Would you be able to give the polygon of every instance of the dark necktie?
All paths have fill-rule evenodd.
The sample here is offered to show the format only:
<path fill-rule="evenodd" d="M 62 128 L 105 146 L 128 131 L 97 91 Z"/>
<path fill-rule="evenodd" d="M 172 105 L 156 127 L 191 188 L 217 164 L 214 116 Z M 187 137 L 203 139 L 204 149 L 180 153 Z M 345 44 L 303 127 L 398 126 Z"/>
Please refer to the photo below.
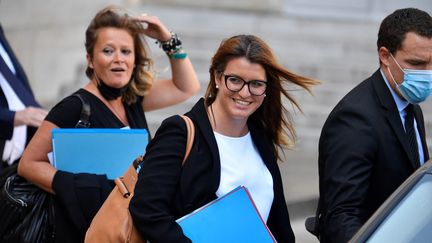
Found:
<path fill-rule="evenodd" d="M 406 113 L 405 120 L 405 129 L 407 138 L 410 148 L 412 154 L 415 162 L 418 164 L 420 163 L 419 158 L 419 153 L 415 130 L 414 125 L 414 108 L 412 104 L 409 104 L 405 109 Z"/>
<path fill-rule="evenodd" d="M 25 87 L 21 80 L 18 79 L 12 72 L 7 65 L 3 59 L 3 58 L 0 54 L 0 71 L 1 73 L 9 84 L 20 99 L 24 104 L 26 106 L 38 106 L 38 105 L 30 91 Z"/>

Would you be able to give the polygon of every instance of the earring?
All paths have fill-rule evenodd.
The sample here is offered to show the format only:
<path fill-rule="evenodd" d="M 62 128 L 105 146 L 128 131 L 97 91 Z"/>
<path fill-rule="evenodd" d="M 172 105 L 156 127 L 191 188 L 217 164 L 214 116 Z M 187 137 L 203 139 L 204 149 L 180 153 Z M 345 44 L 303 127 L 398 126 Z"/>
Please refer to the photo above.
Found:
<path fill-rule="evenodd" d="M 219 89 L 219 87 L 216 83 L 216 89 Z"/>
<path fill-rule="evenodd" d="M 264 94 L 264 97 L 266 97 L 266 94 Z"/>

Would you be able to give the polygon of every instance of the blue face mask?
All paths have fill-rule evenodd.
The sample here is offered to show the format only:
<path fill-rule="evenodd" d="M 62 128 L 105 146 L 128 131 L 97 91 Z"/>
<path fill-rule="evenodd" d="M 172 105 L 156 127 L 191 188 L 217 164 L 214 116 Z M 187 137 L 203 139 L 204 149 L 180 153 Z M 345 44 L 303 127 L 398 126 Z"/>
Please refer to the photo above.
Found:
<path fill-rule="evenodd" d="M 420 70 L 406 69 L 402 69 L 394 57 L 391 55 L 393 59 L 404 74 L 404 80 L 399 86 L 396 82 L 393 77 L 388 66 L 387 68 L 394 81 L 399 92 L 405 99 L 407 101 L 412 104 L 417 104 L 422 102 L 428 98 L 432 92 L 432 70 Z"/>

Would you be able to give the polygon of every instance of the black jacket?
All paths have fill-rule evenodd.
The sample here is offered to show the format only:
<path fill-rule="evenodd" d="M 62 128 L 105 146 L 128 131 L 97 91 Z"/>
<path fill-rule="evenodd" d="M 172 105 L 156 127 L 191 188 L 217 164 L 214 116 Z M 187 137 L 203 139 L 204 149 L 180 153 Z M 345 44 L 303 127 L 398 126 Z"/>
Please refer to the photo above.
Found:
<path fill-rule="evenodd" d="M 412 174 L 419 166 L 412 157 L 409 146 L 396 104 L 379 70 L 377 70 L 372 76 L 361 83 L 345 96 L 336 106 L 329 116 L 323 127 L 319 143 L 319 174 L 322 220 L 322 242 L 347 242 L 374 212 L 404 180 Z M 425 161 L 429 159 L 425 137 L 425 131 L 423 115 L 420 106 L 414 105 L 415 115 L 425 155 Z"/>
<path fill-rule="evenodd" d="M 184 121 L 178 115 L 166 119 L 156 133 L 155 137 L 148 146 L 143 167 L 140 172 L 138 181 L 135 190 L 135 194 L 131 201 L 130 210 L 135 225 L 140 233 L 147 239 L 154 243 L 161 242 L 191 242 L 188 238 L 184 236 L 180 227 L 174 220 L 189 213 L 215 199 L 220 179 L 220 161 L 218 149 L 212 128 L 208 119 L 203 98 L 186 115 L 192 119 L 196 128 L 194 143 L 190 155 L 182 168 L 181 164 L 185 151 L 187 129 Z M 271 231 L 279 242 L 294 242 L 294 235 L 290 225 L 289 216 L 283 192 L 281 176 L 276 159 L 262 129 L 258 129 L 253 123 L 249 122 L 249 127 L 253 141 L 273 178 L 274 188 L 274 198 L 267 224 Z"/>

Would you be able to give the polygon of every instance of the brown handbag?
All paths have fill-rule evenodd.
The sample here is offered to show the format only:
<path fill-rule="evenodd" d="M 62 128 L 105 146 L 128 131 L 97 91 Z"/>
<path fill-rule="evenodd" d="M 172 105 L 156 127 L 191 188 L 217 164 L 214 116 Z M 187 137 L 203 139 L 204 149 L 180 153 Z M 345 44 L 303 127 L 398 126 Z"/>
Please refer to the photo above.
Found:
<path fill-rule="evenodd" d="M 121 242 L 136 243 L 147 242 L 140 235 L 134 226 L 129 209 L 129 204 L 133 194 L 138 175 L 136 171 L 137 167 L 143 158 L 140 157 L 135 160 L 122 177 L 115 179 L 116 185 L 93 219 L 89 228 L 86 233 L 85 240 L 86 243 L 106 243 L 113 242 L 117 243 Z M 195 131 L 194 125 L 191 119 L 186 116 L 180 116 L 184 119 L 187 126 L 187 142 L 185 155 L 182 162 L 182 166 L 188 157 L 193 143 Z"/>

